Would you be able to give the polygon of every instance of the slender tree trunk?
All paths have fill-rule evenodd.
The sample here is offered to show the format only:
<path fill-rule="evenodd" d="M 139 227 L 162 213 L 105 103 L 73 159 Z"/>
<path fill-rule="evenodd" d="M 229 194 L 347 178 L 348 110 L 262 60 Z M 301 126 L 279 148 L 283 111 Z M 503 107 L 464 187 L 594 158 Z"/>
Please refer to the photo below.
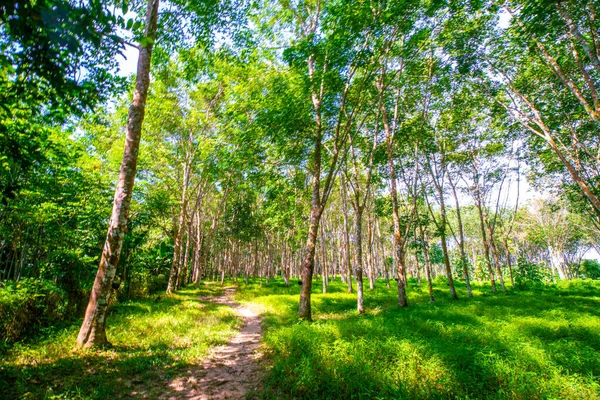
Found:
<path fill-rule="evenodd" d="M 182 189 L 180 210 L 174 238 L 174 251 L 172 265 L 170 271 L 168 284 L 166 292 L 167 294 L 171 294 L 179 287 L 183 250 L 182 237 L 185 231 L 186 225 L 187 197 L 187 187 L 189 182 L 190 168 L 185 161 L 183 168 L 183 182 Z"/>
<path fill-rule="evenodd" d="M 449 257 L 447 245 L 446 231 L 447 225 L 447 219 L 445 205 L 443 198 L 443 193 L 440 186 L 439 190 L 441 217 L 442 221 L 441 222 L 441 243 L 442 247 L 445 270 L 448 281 L 451 297 L 454 299 L 458 299 L 458 298 L 454 284 Z"/>
<path fill-rule="evenodd" d="M 388 163 L 390 174 L 390 187 L 392 203 L 392 211 L 394 234 L 394 249 L 393 258 L 396 269 L 398 296 L 398 306 L 407 308 L 408 304 L 406 293 L 406 284 L 405 263 L 403 247 L 404 245 L 400 227 L 398 199 L 397 194 L 396 172 L 393 159 L 392 144 L 392 132 L 388 120 L 386 107 L 382 104 L 381 108 L 384 125 Z"/>
<path fill-rule="evenodd" d="M 137 162 L 147 95 L 150 79 L 150 66 L 153 43 L 156 36 L 157 21 L 159 0 L 149 0 L 147 5 L 146 26 L 144 36 L 148 38 L 145 45 L 139 47 L 140 51 L 137 68 L 136 87 L 132 103 L 129 110 L 125 148 L 115 195 L 110 223 L 97 274 L 94 283 L 84 319 L 77 338 L 77 346 L 87 348 L 104 345 L 108 343 L 106 335 L 106 314 L 112 290 L 112 285 L 119 259 L 127 223 L 135 177 L 137 169 Z"/>
<path fill-rule="evenodd" d="M 451 297 L 454 299 L 458 299 L 452 275 L 447 245 L 447 239 L 444 233 L 441 237 L 441 242 L 443 254 L 445 270 L 448 281 Z"/>
<path fill-rule="evenodd" d="M 550 257 L 551 261 L 551 265 L 555 268 L 558 273 L 560 279 L 563 280 L 568 279 L 568 277 L 564 270 L 561 257 L 558 251 L 557 251 L 550 245 L 548 245 L 548 250 Z"/>
<path fill-rule="evenodd" d="M 470 282 L 470 278 L 468 269 L 467 264 L 467 258 L 465 250 L 464 241 L 465 243 L 464 234 L 464 227 L 462 221 L 462 217 L 459 203 L 455 185 L 452 181 L 452 178 L 448 174 L 448 178 L 452 191 L 456 206 L 456 211 L 459 234 L 458 241 L 461 260 L 461 264 L 468 294 L 468 298 L 473 296 L 471 287 Z"/>
<path fill-rule="evenodd" d="M 430 303 L 434 303 L 435 299 L 433 289 L 432 279 L 431 272 L 431 265 L 429 255 L 429 250 L 427 238 L 425 234 L 423 229 L 421 227 L 421 237 L 423 244 L 423 252 L 425 268 L 427 283 L 428 281 L 428 287 L 430 298 Z"/>
<path fill-rule="evenodd" d="M 355 249 L 354 253 L 355 257 L 354 265 L 356 273 L 357 289 L 357 310 L 359 314 L 364 312 L 364 298 L 363 279 L 362 248 L 362 216 L 363 210 L 361 206 L 355 207 L 354 222 L 354 245 Z"/>
<path fill-rule="evenodd" d="M 415 259 L 417 274 L 417 284 L 420 285 L 421 285 L 422 282 L 421 281 L 420 268 L 419 263 L 418 256 L 419 255 L 415 254 Z"/>
<path fill-rule="evenodd" d="M 508 265 L 512 289 L 514 290 L 515 286 L 514 281 L 512 264 L 511 259 L 511 255 L 510 250 L 508 244 L 508 240 L 505 236 L 504 240 L 504 244 L 503 242 L 506 251 L 507 265 Z"/>
<path fill-rule="evenodd" d="M 371 213 L 368 213 L 368 233 L 367 237 L 368 243 L 368 251 L 367 256 L 368 260 L 369 282 L 370 290 L 374 290 L 375 273 L 374 268 L 373 242 L 374 238 L 374 233 L 372 215 Z"/>
<path fill-rule="evenodd" d="M 501 269 L 500 262 L 497 249 L 495 243 L 495 239 L 494 239 L 489 220 L 489 218 L 486 223 L 489 239 L 491 254 L 492 254 L 498 278 L 502 291 L 506 292 L 503 276 Z"/>
<path fill-rule="evenodd" d="M 201 274 L 200 267 L 200 262 L 201 252 L 203 245 L 203 240 L 201 226 L 200 215 L 198 214 L 196 215 L 195 236 L 195 243 L 193 257 L 194 257 L 193 266 L 192 282 L 198 285 L 200 278 Z"/>
<path fill-rule="evenodd" d="M 341 173 L 340 180 L 340 189 L 342 210 L 343 224 L 343 239 L 344 255 L 343 262 L 347 277 L 348 293 L 352 293 L 353 290 L 352 285 L 352 272 L 350 258 L 350 244 L 348 224 L 348 212 L 347 195 L 344 177 Z"/>
<path fill-rule="evenodd" d="M 326 245 L 324 223 L 321 226 L 321 237 L 320 241 L 321 245 L 320 244 L 321 260 L 322 284 L 322 293 L 324 294 L 327 292 L 328 278 L 326 254 Z"/>
<path fill-rule="evenodd" d="M 186 238 L 186 243 L 184 253 L 184 257 L 181 270 L 180 276 L 181 278 L 178 283 L 178 290 L 182 285 L 185 286 L 188 282 L 188 276 L 191 274 L 188 274 L 189 265 L 190 242 L 190 238 L 192 233 L 190 228 L 188 224 L 188 230 Z"/>
<path fill-rule="evenodd" d="M 305 256 L 302 265 L 302 287 L 300 295 L 299 305 L 298 318 L 308 320 L 312 320 L 311 307 L 310 301 L 315 260 L 316 243 L 321 215 L 322 211 L 320 198 L 321 150 L 321 137 L 319 132 L 315 145 L 315 149 L 313 158 L 314 162 L 314 168 L 312 184 L 312 194 L 310 222 L 307 241 L 305 247 Z"/>
<path fill-rule="evenodd" d="M 495 281 L 494 274 L 491 264 L 490 252 L 490 248 L 487 236 L 482 208 L 483 206 L 480 201 L 476 201 L 476 206 L 478 210 L 478 213 L 480 221 L 480 228 L 481 230 L 484 249 L 486 265 L 488 270 L 490 280 L 493 293 L 497 293 L 497 290 Z"/>

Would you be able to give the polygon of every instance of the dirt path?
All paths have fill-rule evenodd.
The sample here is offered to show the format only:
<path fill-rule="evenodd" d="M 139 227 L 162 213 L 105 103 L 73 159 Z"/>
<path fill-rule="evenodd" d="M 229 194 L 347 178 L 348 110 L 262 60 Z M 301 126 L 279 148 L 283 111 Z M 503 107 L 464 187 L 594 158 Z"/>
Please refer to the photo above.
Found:
<path fill-rule="evenodd" d="M 235 287 L 225 287 L 225 293 L 215 298 L 205 299 L 217 303 L 226 305 L 235 309 L 238 316 L 244 318 L 244 324 L 240 330 L 227 345 L 214 348 L 197 370 L 192 372 L 191 376 L 175 379 L 169 386 L 177 395 L 172 394 L 163 398 L 174 399 L 190 399 L 199 400 L 212 399 L 216 400 L 227 399 L 245 399 L 247 392 L 257 389 L 261 379 L 259 361 L 262 355 L 258 350 L 262 336 L 261 319 L 257 311 L 234 302 L 230 297 L 235 291 Z"/>

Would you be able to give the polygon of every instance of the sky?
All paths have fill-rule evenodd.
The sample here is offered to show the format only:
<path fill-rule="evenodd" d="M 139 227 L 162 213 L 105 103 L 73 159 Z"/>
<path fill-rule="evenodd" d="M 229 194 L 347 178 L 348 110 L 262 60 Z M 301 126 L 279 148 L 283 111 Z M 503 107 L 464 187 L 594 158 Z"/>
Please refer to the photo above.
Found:
<path fill-rule="evenodd" d="M 122 76 L 128 76 L 136 72 L 137 62 L 138 57 L 139 53 L 138 49 L 128 45 L 125 46 L 124 55 L 126 57 L 117 56 L 119 63 L 119 70 L 120 68 L 119 75 Z"/>

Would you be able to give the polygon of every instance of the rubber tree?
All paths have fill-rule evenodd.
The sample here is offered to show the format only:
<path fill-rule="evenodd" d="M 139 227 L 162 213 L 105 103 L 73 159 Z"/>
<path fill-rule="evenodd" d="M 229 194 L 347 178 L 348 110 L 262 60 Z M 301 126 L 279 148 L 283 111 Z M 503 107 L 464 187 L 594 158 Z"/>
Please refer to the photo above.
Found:
<path fill-rule="evenodd" d="M 133 188 L 137 169 L 137 162 L 146 102 L 150 80 L 150 70 L 152 51 L 156 35 L 159 0 L 149 0 L 147 6 L 145 30 L 143 40 L 139 47 L 139 55 L 135 90 L 129 112 L 126 133 L 126 142 L 115 193 L 112 213 L 105 243 L 103 249 L 97 274 L 95 279 L 83 322 L 76 341 L 78 347 L 89 348 L 108 344 L 106 333 L 106 315 L 112 292 L 112 286 L 118 264 L 128 220 Z"/>
<path fill-rule="evenodd" d="M 347 155 L 349 139 L 356 130 L 358 116 L 366 104 L 360 100 L 364 93 L 366 79 L 362 79 L 355 86 L 354 79 L 359 69 L 367 69 L 366 52 L 372 32 L 370 25 L 348 23 L 347 15 L 356 8 L 350 4 L 321 1 L 308 1 L 300 4 L 281 2 L 277 16 L 296 34 L 284 52 L 285 60 L 303 77 L 305 100 L 311 105 L 312 123 L 305 133 L 309 158 L 307 169 L 312 177 L 310 182 L 311 202 L 307 235 L 301 269 L 302 287 L 299 300 L 298 319 L 312 320 L 311 295 L 317 241 L 321 219 L 341 164 Z"/>

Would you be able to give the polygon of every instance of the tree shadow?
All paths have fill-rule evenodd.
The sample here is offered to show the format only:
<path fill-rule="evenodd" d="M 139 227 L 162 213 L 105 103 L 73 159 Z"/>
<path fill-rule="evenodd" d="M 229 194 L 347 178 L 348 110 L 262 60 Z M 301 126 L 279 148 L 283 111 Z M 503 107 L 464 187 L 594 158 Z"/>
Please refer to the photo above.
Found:
<path fill-rule="evenodd" d="M 556 297 L 551 293 L 522 293 L 490 295 L 429 304 L 426 289 L 414 291 L 410 309 L 401 309 L 396 306 L 389 290 L 380 295 L 365 294 L 366 314 L 356 315 L 356 298 L 336 294 L 320 296 L 314 300 L 317 323 L 271 327 L 274 346 L 274 365 L 266 384 L 266 397 L 287 398 L 477 398 L 537 398 L 587 396 L 599 393 L 588 377 L 600 376 L 600 360 L 596 357 L 600 343 L 600 334 L 576 321 L 568 322 L 571 315 L 593 318 L 597 316 L 598 300 L 576 290 Z M 537 326 L 535 321 L 563 311 L 569 325 L 556 328 Z M 514 322 L 514 318 L 522 318 L 524 322 Z"/>
<path fill-rule="evenodd" d="M 15 357 L 13 361 L 6 359 L 0 362 L 0 399 L 33 398 L 82 398 L 101 399 L 125 397 L 135 397 L 154 398 L 177 393 L 169 384 L 172 377 L 186 376 L 190 370 L 198 369 L 198 365 L 183 360 L 185 349 L 192 345 L 184 340 L 166 341 L 159 335 L 149 343 L 143 340 L 136 341 L 132 344 L 125 338 L 119 338 L 119 345 L 100 350 L 71 352 L 71 346 L 74 342 L 79 320 L 55 329 L 50 329 L 26 342 L 21 342 L 13 346 Z M 163 295 L 122 303 L 110 309 L 109 314 L 111 329 L 107 334 L 111 341 L 111 330 L 126 326 L 133 320 L 152 315 L 161 316 L 167 314 L 176 307 L 202 308 L 202 315 L 208 315 L 215 323 L 231 326 L 239 318 L 229 313 L 220 313 L 221 309 L 228 308 L 225 304 L 198 301 L 199 294 L 215 295 L 220 290 L 211 288 L 204 291 L 194 290 L 183 290 L 174 296 Z M 204 340 L 208 345 L 220 342 L 222 338 L 217 337 Z M 205 348 L 203 343 L 195 351 Z"/>

